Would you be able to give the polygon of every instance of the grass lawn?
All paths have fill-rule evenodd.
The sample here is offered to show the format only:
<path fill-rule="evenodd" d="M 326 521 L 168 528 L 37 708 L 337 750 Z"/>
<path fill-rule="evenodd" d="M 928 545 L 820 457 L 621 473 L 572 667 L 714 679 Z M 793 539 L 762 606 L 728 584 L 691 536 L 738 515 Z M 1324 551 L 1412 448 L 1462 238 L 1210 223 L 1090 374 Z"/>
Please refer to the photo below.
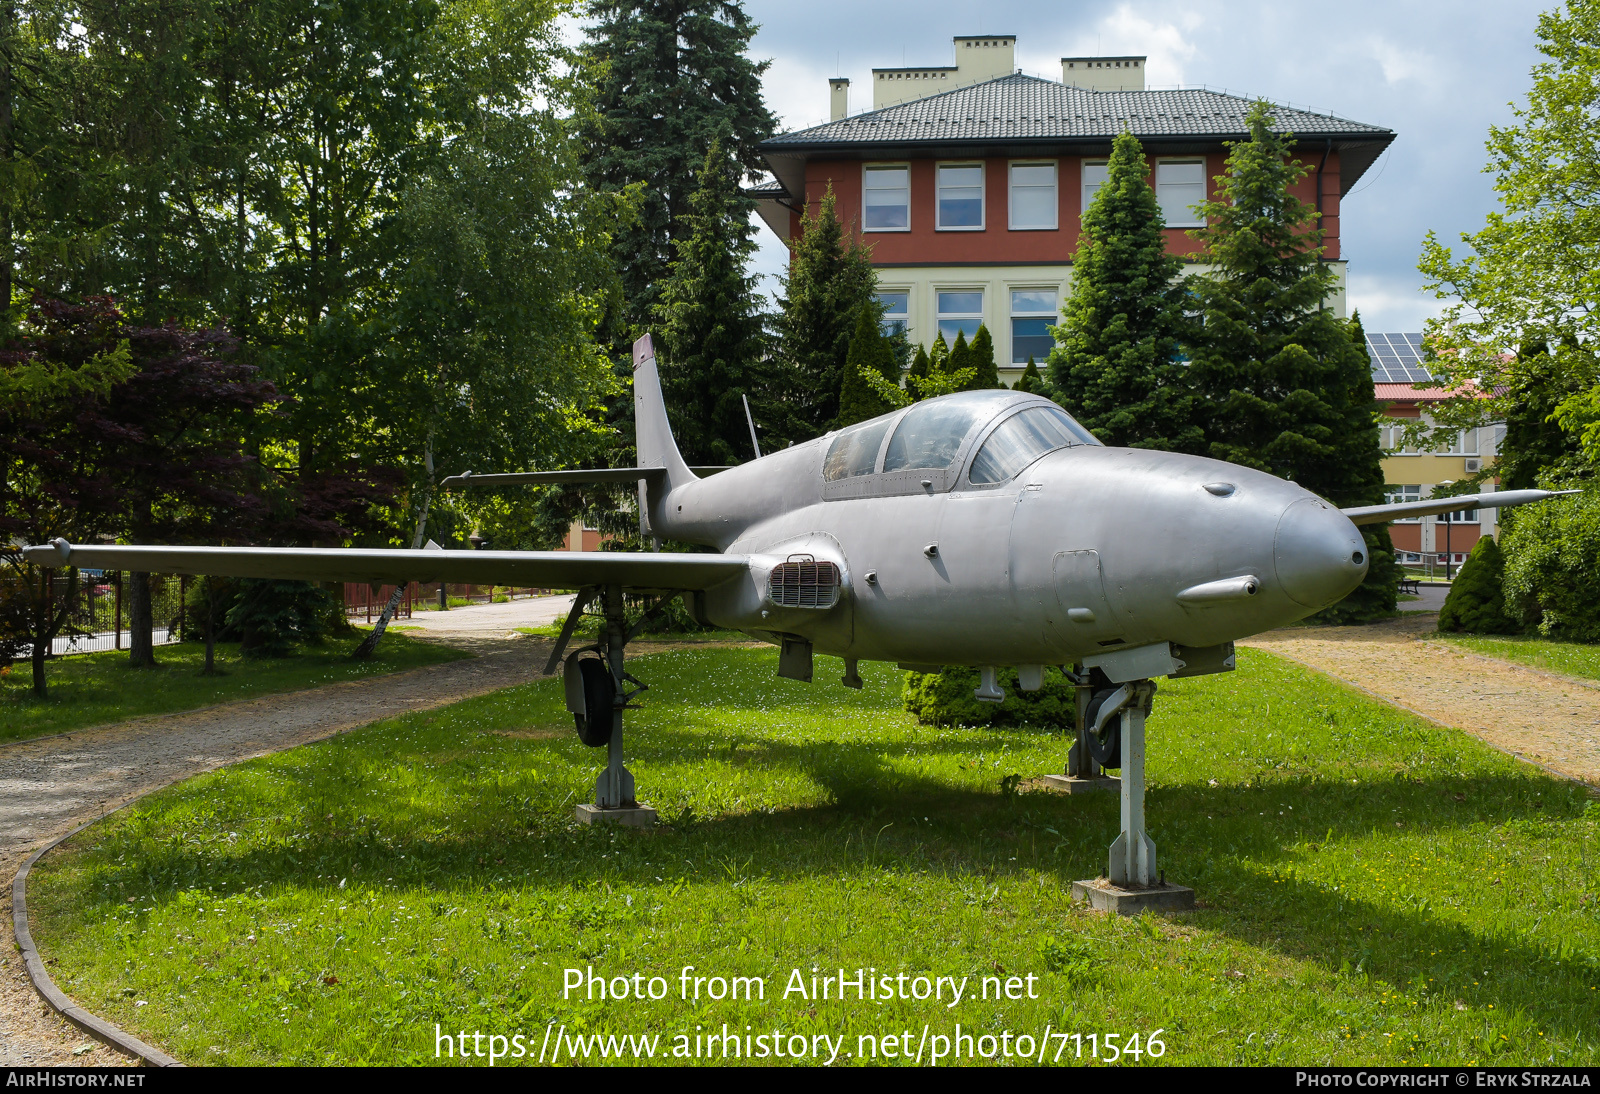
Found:
<path fill-rule="evenodd" d="M 1534 637 L 1507 637 L 1441 633 L 1431 637 L 1457 645 L 1470 652 L 1528 665 L 1532 667 L 1582 678 L 1600 680 L 1600 645 L 1555 641 Z"/>
<path fill-rule="evenodd" d="M 148 715 L 187 710 L 222 702 L 398 671 L 470 656 L 455 650 L 388 633 L 372 660 L 353 662 L 347 657 L 361 638 L 329 639 L 321 646 L 304 648 L 289 658 L 263 660 L 240 658 L 237 643 L 219 643 L 215 662 L 227 675 L 207 677 L 199 674 L 204 662 L 204 645 L 182 644 L 156 648 L 157 669 L 136 671 L 128 666 L 126 650 L 54 658 L 47 664 L 48 696 L 41 702 L 33 697 L 31 664 L 17 661 L 0 679 L 0 743 Z"/>
<path fill-rule="evenodd" d="M 1569 784 L 1256 650 L 1241 650 L 1239 673 L 1162 683 L 1150 734 L 1150 824 L 1168 877 L 1196 887 L 1203 907 L 1186 915 L 1122 919 L 1071 906 L 1068 883 L 1103 872 L 1118 818 L 1113 795 L 1058 796 L 1016 780 L 1062 767 L 1063 740 L 1039 729 L 922 729 L 898 709 L 899 673 L 864 664 L 865 692 L 833 686 L 837 662 L 821 661 L 815 686 L 776 679 L 776 650 L 700 648 L 639 659 L 633 670 L 653 686 L 631 724 L 632 771 L 669 826 L 652 833 L 577 826 L 572 805 L 589 798 L 601 753 L 577 743 L 556 681 L 544 681 L 388 722 L 186 781 L 102 822 L 41 862 L 29 891 L 37 938 L 59 984 L 85 1006 L 192 1063 L 432 1063 L 450 1033 L 486 1054 L 493 1034 L 600 1060 L 595 1034 L 656 1037 L 656 1058 L 707 1050 L 706 1033 L 784 1034 L 783 1049 L 830 1055 L 818 1037 L 836 1038 L 840 1064 L 926 1045 L 980 1052 L 1028 1051 L 1065 1064 L 1160 1029 L 1161 1063 L 1594 1063 L 1600 1054 L 1600 808 Z M 785 993 L 843 968 L 847 975 L 969 978 L 962 1001 L 859 999 Z M 661 1000 L 564 998 L 567 968 L 660 979 Z M 713 1000 L 694 977 L 763 977 L 764 1000 Z"/>

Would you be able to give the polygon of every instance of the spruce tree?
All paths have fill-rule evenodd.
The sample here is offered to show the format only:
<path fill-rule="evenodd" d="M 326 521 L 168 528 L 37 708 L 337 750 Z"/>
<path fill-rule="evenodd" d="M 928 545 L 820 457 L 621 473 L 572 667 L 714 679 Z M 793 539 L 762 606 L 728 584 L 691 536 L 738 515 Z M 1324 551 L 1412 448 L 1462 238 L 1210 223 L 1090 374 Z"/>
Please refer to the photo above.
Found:
<path fill-rule="evenodd" d="M 1338 281 L 1322 257 L 1322 234 L 1313 207 L 1292 195 L 1291 187 L 1310 169 L 1292 157 L 1292 135 L 1272 132 L 1271 105 L 1257 101 L 1248 115 L 1250 139 L 1231 143 L 1227 174 L 1221 179 L 1219 199 L 1200 205 L 1207 226 L 1192 233 L 1205 247 L 1200 259 L 1213 269 L 1185 280 L 1201 322 L 1189 342 L 1189 380 L 1197 396 L 1192 422 L 1205 436 L 1200 452 L 1289 479 L 1342 507 L 1381 503 L 1385 493 L 1369 355 L 1359 332 L 1325 306 Z M 1332 614 L 1344 622 L 1393 612 L 1395 592 L 1391 557 L 1381 560 L 1375 550 L 1366 583 Z"/>
<path fill-rule="evenodd" d="M 966 386 L 965 390 L 984 390 L 1001 388 L 1005 386 L 1000 380 L 994 354 L 992 336 L 985 325 L 980 324 L 972 342 L 967 348 L 967 358 L 964 365 L 975 369 L 974 377 Z"/>
<path fill-rule="evenodd" d="M 840 396 L 840 407 L 835 427 L 840 428 L 873 418 L 894 409 L 863 377 L 863 372 L 872 371 L 891 383 L 898 383 L 899 373 L 890 341 L 882 335 L 878 323 L 869 309 L 861 309 L 856 328 L 849 346 Z"/>
<path fill-rule="evenodd" d="M 1106 444 L 1193 452 L 1199 450 L 1202 435 L 1191 414 L 1191 396 L 1180 344 L 1185 327 L 1184 292 L 1178 280 L 1182 262 L 1167 252 L 1162 213 L 1147 179 L 1148 169 L 1140 141 L 1126 131 L 1115 139 L 1106 177 L 1082 218 L 1083 231 L 1074 263 L 1071 290 L 1047 365 L 1055 398 Z"/>
<path fill-rule="evenodd" d="M 1504 557 L 1496 541 L 1491 537 L 1484 537 L 1478 541 L 1453 583 L 1439 616 L 1438 629 L 1443 632 L 1460 632 L 1484 634 L 1515 634 L 1522 628 L 1505 612 L 1504 593 Z"/>
<path fill-rule="evenodd" d="M 915 381 L 925 378 L 931 374 L 932 364 L 928 351 L 918 344 L 907 374 L 906 387 L 907 391 L 911 393 L 914 400 L 919 398 Z"/>
<path fill-rule="evenodd" d="M 698 167 L 712 141 L 720 137 L 729 156 L 750 176 L 763 171 L 758 145 L 776 130 L 776 120 L 763 102 L 761 80 L 769 64 L 752 60 L 746 51 L 757 29 L 738 0 L 591 0 L 585 13 L 595 21 L 580 52 L 591 84 L 591 108 L 578 114 L 589 158 L 584 171 L 592 188 L 617 192 L 637 183 L 645 184 L 638 219 L 614 229 L 613 248 L 623 289 L 621 334 L 630 334 L 649 317 L 675 254 L 673 243 L 683 237 Z"/>
<path fill-rule="evenodd" d="M 699 171 L 699 185 L 683 218 L 684 236 L 675 243 L 676 258 L 662 286 L 654 317 L 660 336 L 662 389 L 673 417 L 675 435 L 687 460 L 693 464 L 738 463 L 753 457 L 742 397 L 747 395 L 764 421 L 772 418 L 766 399 L 772 387 L 770 362 L 764 362 L 765 342 L 762 320 L 755 307 L 755 278 L 747 273 L 747 262 L 756 247 L 749 218 L 749 202 L 738 194 L 740 165 L 714 141 Z"/>
<path fill-rule="evenodd" d="M 1031 394 L 1048 395 L 1049 389 L 1035 362 L 1034 358 L 1030 353 L 1024 373 L 1015 386 L 1015 390 Z"/>
<path fill-rule="evenodd" d="M 935 338 L 929 349 L 929 358 L 931 369 L 945 370 L 949 359 L 950 349 L 942 330 L 936 332 Z"/>
<path fill-rule="evenodd" d="M 946 360 L 940 363 L 938 367 L 944 372 L 951 373 L 974 366 L 971 360 L 971 347 L 965 337 L 964 331 L 959 330 L 954 344 L 950 349 Z"/>
<path fill-rule="evenodd" d="M 848 347 L 863 308 L 871 312 L 874 323 L 881 319 L 881 307 L 876 296 L 877 280 L 870 256 L 854 233 L 846 233 L 838 218 L 831 186 L 814 211 L 803 214 L 799 239 L 791 241 L 791 261 L 778 316 L 779 353 L 793 387 L 790 408 L 796 420 L 796 438 L 824 433 L 837 420 Z"/>

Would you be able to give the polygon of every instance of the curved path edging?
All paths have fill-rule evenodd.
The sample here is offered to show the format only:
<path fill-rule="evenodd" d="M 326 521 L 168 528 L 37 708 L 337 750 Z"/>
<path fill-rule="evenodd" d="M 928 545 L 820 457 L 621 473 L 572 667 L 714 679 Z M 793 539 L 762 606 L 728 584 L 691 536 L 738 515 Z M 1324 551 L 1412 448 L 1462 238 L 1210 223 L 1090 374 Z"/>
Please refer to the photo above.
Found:
<path fill-rule="evenodd" d="M 26 883 L 32 868 L 46 853 L 103 818 L 97 817 L 76 827 L 41 847 L 26 859 L 15 875 L 12 885 L 12 904 L 14 936 L 33 987 L 51 1008 L 73 1025 L 113 1048 L 150 1066 L 163 1067 L 183 1067 L 182 1062 L 85 1010 L 59 989 L 48 973 L 31 936 L 26 903 Z M 140 794 L 104 815 L 108 816 L 145 796 Z"/>

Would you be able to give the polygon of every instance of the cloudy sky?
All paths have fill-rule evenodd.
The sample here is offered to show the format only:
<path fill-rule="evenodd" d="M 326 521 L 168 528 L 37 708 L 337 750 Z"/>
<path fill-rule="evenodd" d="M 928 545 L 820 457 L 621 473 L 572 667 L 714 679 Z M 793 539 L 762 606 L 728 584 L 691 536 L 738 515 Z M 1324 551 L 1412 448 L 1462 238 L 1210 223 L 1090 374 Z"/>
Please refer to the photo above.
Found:
<path fill-rule="evenodd" d="M 1491 177 L 1482 174 L 1487 129 L 1512 121 L 1511 101 L 1523 102 L 1534 63 L 1538 12 L 1552 5 L 1515 0 L 1348 0 L 1334 5 L 1274 0 L 1080 0 L 1074 2 L 924 0 L 916 5 L 855 0 L 810 0 L 802 4 L 746 0 L 746 8 L 761 26 L 752 51 L 772 63 L 765 80 L 767 100 L 785 128 L 802 128 L 828 119 L 827 78 L 837 74 L 853 80 L 852 113 L 870 107 L 872 67 L 953 64 L 953 35 L 1015 33 L 1020 69 L 1059 80 L 1061 55 L 1146 54 L 1149 86 L 1201 86 L 1268 99 L 1392 128 L 1398 139 L 1344 200 L 1343 255 L 1349 260 L 1350 296 L 1369 331 L 1415 331 L 1438 308 L 1415 268 L 1421 241 L 1430 229 L 1451 243 L 1480 226 L 1495 203 Z M 757 266 L 770 293 L 787 254 L 775 236 L 763 226 Z"/>

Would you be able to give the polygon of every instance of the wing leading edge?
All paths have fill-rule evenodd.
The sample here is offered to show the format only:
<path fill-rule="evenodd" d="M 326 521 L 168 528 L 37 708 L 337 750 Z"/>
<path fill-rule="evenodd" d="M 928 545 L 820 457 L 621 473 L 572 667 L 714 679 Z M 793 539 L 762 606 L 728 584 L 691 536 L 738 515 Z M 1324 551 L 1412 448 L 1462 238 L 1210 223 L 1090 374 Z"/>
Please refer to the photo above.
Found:
<path fill-rule="evenodd" d="M 587 585 L 617 585 L 636 590 L 684 591 L 704 590 L 744 573 L 749 560 L 743 555 L 601 552 L 544 552 L 359 549 L 73 545 L 58 539 L 45 546 L 29 546 L 22 551 L 27 562 L 42 566 L 219 576 L 398 584 L 410 581 L 576 588 Z"/>
<path fill-rule="evenodd" d="M 1512 490 L 1409 502 L 1342 509 L 1342 513 L 1358 526 L 1480 508 L 1509 507 L 1582 492 L 1579 491 Z"/>

